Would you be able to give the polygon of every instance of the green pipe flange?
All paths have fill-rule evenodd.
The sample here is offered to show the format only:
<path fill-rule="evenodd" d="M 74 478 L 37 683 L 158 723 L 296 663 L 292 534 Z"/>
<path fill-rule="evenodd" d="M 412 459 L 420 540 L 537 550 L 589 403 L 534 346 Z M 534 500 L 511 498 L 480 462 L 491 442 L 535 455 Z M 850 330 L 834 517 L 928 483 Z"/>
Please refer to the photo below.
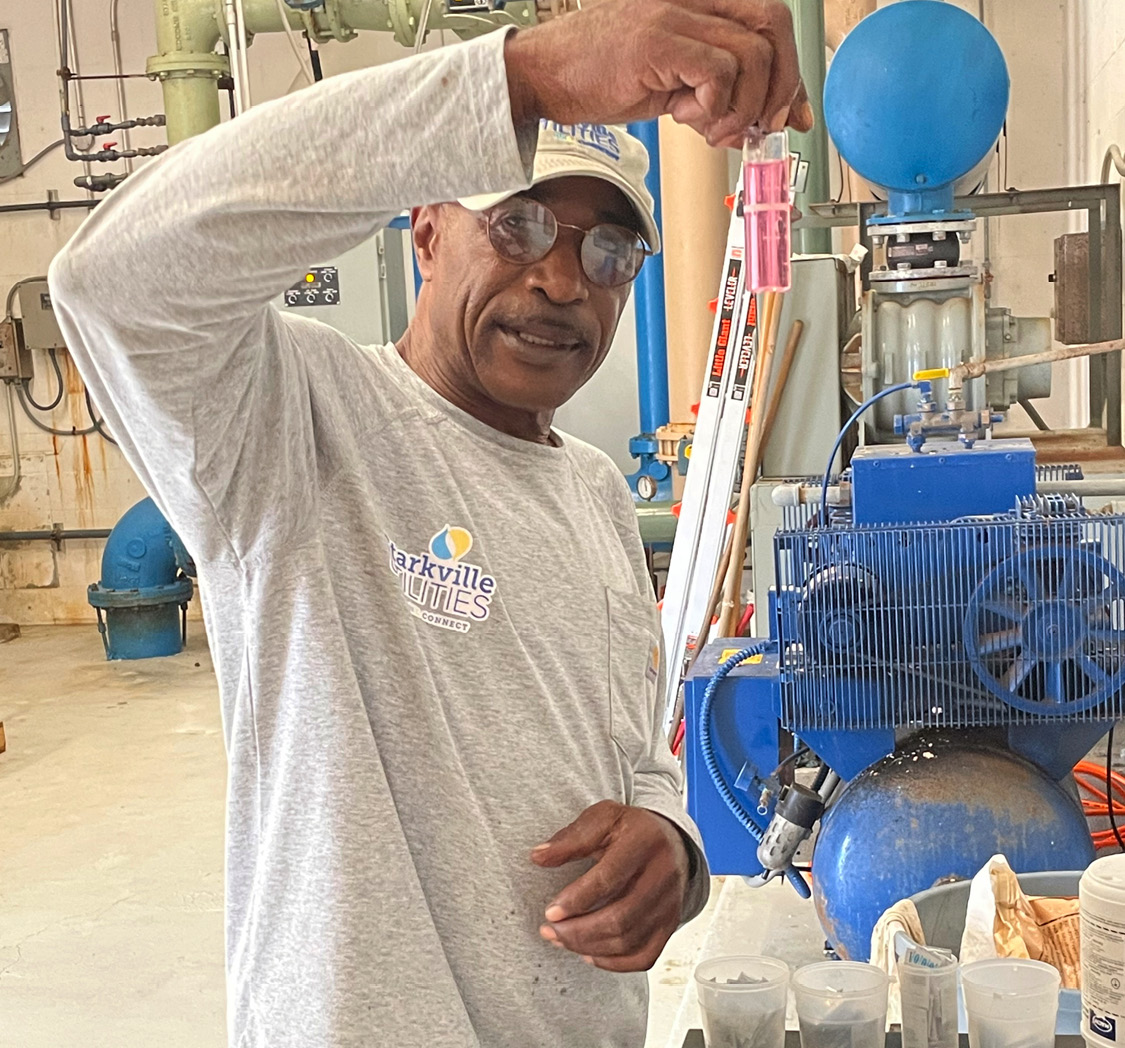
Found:
<path fill-rule="evenodd" d="M 301 18 L 306 30 L 315 42 L 322 44 L 334 39 L 343 43 L 354 39 L 357 35 L 356 30 L 345 23 L 341 15 L 339 0 L 324 0 L 322 10 L 300 11 Z"/>
<path fill-rule="evenodd" d="M 149 78 L 163 80 L 174 77 L 209 77 L 218 79 L 229 74 L 229 64 L 225 56 L 214 53 L 189 53 L 179 52 L 174 54 L 151 56 L 146 63 L 146 74 Z"/>
<path fill-rule="evenodd" d="M 339 0 L 324 0 L 324 11 L 330 28 L 335 39 L 340 42 L 347 42 L 353 39 L 357 35 L 356 31 L 343 22 L 340 12 Z"/>
<path fill-rule="evenodd" d="M 401 45 L 410 48 L 414 47 L 417 37 L 417 24 L 421 14 L 421 4 L 415 11 L 410 0 L 388 0 L 388 11 L 389 19 L 395 41 Z"/>

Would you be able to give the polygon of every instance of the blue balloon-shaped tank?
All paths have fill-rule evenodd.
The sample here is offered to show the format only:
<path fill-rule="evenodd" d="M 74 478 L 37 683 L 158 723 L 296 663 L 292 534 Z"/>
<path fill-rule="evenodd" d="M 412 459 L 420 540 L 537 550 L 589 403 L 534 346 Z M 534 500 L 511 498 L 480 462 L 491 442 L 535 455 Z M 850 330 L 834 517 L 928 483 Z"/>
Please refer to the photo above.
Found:
<path fill-rule="evenodd" d="M 824 83 L 824 112 L 828 131 L 844 160 L 867 181 L 888 191 L 888 214 L 895 219 L 927 217 L 952 210 L 956 182 L 985 164 L 1003 126 L 1009 98 L 1009 78 L 1003 54 L 995 39 L 980 21 L 954 5 L 936 0 L 901 0 L 866 17 L 850 32 L 836 52 Z"/>
<path fill-rule="evenodd" d="M 186 625 L 181 620 L 181 612 L 192 597 L 194 568 L 178 537 L 150 497 L 129 508 L 113 528 L 103 553 L 101 581 L 88 587 L 88 602 L 97 609 L 99 626 L 108 659 L 134 659 L 171 655 L 181 652 Z"/>
<path fill-rule="evenodd" d="M 1037 766 L 1013 754 L 989 733 L 968 732 L 915 737 L 852 780 L 824 816 L 813 859 L 813 893 L 820 921 L 832 946 L 845 958 L 868 960 L 872 930 L 882 913 L 893 904 L 945 880 L 972 878 L 994 854 L 1003 853 L 1017 873 L 1083 869 L 1095 858 L 1089 827 L 1078 802 Z"/>

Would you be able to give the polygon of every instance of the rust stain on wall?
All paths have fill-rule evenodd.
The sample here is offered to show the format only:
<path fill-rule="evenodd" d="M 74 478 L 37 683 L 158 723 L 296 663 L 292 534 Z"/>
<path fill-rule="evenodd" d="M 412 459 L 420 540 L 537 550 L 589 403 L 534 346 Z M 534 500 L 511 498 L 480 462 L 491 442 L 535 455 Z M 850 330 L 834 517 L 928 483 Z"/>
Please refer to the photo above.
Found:
<path fill-rule="evenodd" d="M 92 470 L 87 435 L 83 434 L 78 438 L 81 443 L 81 468 L 75 472 L 75 480 L 78 512 L 80 521 L 87 525 L 92 518 L 93 512 L 93 485 Z"/>

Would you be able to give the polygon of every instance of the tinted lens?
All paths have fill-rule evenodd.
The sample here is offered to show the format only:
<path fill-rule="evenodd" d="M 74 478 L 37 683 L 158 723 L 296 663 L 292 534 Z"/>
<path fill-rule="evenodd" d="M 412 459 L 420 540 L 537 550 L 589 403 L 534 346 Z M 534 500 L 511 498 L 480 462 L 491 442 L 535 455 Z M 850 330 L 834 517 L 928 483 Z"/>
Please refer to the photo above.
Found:
<path fill-rule="evenodd" d="M 542 204 L 527 198 L 516 197 L 492 207 L 487 216 L 489 241 L 502 258 L 516 264 L 529 264 L 544 258 L 554 245 L 557 234 L 557 224 L 553 213 Z"/>
<path fill-rule="evenodd" d="M 636 233 L 623 227 L 608 224 L 596 226 L 588 231 L 582 242 L 581 255 L 583 268 L 590 280 L 602 286 L 613 287 L 629 282 L 637 276 L 645 257 L 644 244 Z"/>

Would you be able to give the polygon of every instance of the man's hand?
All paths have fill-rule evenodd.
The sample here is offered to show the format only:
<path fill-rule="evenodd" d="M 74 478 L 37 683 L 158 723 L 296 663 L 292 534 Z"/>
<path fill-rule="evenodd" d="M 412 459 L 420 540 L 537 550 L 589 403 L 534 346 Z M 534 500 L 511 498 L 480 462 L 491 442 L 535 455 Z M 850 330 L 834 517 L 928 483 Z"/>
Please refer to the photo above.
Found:
<path fill-rule="evenodd" d="M 590 870 L 566 887 L 545 910 L 546 923 L 539 929 L 545 939 L 581 955 L 589 963 L 606 970 L 624 972 L 647 970 L 654 964 L 670 936 L 679 925 L 688 881 L 689 860 L 686 845 L 677 828 L 668 820 L 652 812 L 604 800 L 585 810 L 575 821 L 532 852 L 532 860 L 541 867 L 555 867 L 593 856 L 597 861 Z"/>
<path fill-rule="evenodd" d="M 739 146 L 747 129 L 758 123 L 774 131 L 788 124 L 803 132 L 812 128 L 813 116 L 800 75 L 791 15 L 783 0 L 605 0 L 599 4 L 509 36 L 505 51 L 513 113 L 517 125 L 542 117 L 560 122 L 622 123 L 668 115 L 700 132 L 713 145 Z"/>

